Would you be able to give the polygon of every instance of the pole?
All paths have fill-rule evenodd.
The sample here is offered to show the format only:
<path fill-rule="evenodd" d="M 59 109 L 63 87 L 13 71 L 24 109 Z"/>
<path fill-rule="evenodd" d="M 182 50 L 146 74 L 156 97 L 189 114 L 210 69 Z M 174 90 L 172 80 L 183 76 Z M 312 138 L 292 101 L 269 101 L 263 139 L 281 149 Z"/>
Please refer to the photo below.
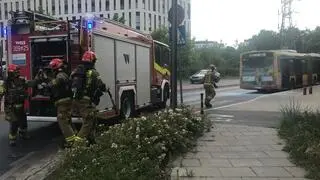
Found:
<path fill-rule="evenodd" d="M 182 62 L 180 56 L 179 58 L 179 77 L 180 91 L 180 103 L 182 106 L 183 102 L 183 93 L 182 78 Z"/>
<path fill-rule="evenodd" d="M 202 92 L 200 95 L 201 100 L 200 98 L 201 102 L 201 111 L 200 111 L 203 116 L 204 112 L 204 107 L 203 98 L 204 94 Z"/>
<path fill-rule="evenodd" d="M 173 13 L 172 11 L 173 16 L 172 21 L 172 43 L 171 41 L 172 49 L 172 78 L 171 87 L 172 95 L 171 93 L 172 103 L 171 105 L 174 110 L 177 106 L 177 0 L 172 0 L 172 7 Z"/>

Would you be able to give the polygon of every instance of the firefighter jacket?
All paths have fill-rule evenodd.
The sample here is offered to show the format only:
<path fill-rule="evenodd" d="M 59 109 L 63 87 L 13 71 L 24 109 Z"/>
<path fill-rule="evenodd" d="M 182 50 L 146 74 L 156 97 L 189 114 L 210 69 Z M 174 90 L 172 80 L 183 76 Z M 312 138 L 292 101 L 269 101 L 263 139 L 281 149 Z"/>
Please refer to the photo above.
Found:
<path fill-rule="evenodd" d="M 59 70 L 55 77 L 49 82 L 48 86 L 50 89 L 51 99 L 56 103 L 61 102 L 59 101 L 67 100 L 70 98 L 71 92 L 69 82 L 69 77 L 67 73 L 61 70 Z"/>
<path fill-rule="evenodd" d="M 89 99 L 95 104 L 99 103 L 100 98 L 106 90 L 106 86 L 102 81 L 98 72 L 93 68 L 89 68 L 82 70 L 80 69 L 85 67 L 80 65 L 72 72 L 70 78 L 72 82 L 71 88 L 73 91 L 73 98 L 76 99 L 83 99 L 81 98 Z"/>
<path fill-rule="evenodd" d="M 28 84 L 26 80 L 22 77 L 20 77 L 14 78 L 8 77 L 4 82 L 0 88 L 0 95 L 3 96 L 4 94 L 5 98 L 5 107 L 14 106 L 19 106 L 23 107 L 24 101 L 28 96 L 27 92 Z"/>

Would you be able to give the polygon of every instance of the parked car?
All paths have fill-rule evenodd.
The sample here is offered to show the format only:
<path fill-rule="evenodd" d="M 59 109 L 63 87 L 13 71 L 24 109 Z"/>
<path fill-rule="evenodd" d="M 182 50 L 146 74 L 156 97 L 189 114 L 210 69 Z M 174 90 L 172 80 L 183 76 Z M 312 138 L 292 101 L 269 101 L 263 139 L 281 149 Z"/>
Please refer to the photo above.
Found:
<path fill-rule="evenodd" d="M 200 84 L 204 83 L 204 79 L 205 75 L 209 70 L 207 69 L 203 69 L 201 70 L 196 73 L 192 75 L 191 75 L 189 79 L 190 79 L 191 84 L 195 84 L 196 83 Z"/>

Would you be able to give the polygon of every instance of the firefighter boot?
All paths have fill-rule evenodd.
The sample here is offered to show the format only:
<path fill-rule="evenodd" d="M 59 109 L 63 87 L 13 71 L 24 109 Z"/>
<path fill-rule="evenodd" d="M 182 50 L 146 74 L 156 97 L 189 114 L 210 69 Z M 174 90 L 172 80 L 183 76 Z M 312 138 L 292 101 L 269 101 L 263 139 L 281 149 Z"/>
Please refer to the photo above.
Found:
<path fill-rule="evenodd" d="M 9 145 L 12 146 L 16 146 L 17 136 L 10 133 L 9 136 Z"/>
<path fill-rule="evenodd" d="M 27 129 L 22 129 L 20 127 L 18 133 L 19 131 L 19 137 L 24 140 L 29 140 L 31 138 L 28 132 L 27 133 Z"/>

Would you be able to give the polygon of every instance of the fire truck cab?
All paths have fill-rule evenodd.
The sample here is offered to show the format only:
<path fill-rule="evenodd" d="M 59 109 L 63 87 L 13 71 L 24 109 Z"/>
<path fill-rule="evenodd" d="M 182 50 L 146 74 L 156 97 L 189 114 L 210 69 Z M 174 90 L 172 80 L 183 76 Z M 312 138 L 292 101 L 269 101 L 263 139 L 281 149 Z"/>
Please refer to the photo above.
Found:
<path fill-rule="evenodd" d="M 100 74 L 101 78 L 110 90 L 110 92 L 103 95 L 97 108 L 99 111 L 99 118 L 106 119 L 120 115 L 127 118 L 133 115 L 135 111 L 146 106 L 155 105 L 165 106 L 169 97 L 170 87 L 169 82 L 170 76 L 169 65 L 170 49 L 166 44 L 153 40 L 151 36 L 119 23 L 109 20 L 88 15 L 78 20 L 58 20 L 54 18 L 40 14 L 28 11 L 22 11 L 13 13 L 12 19 L 8 22 L 7 33 L 7 63 L 11 63 L 19 65 L 21 69 L 22 76 L 29 80 L 33 80 L 38 73 L 44 71 L 50 76 L 50 70 L 46 69 L 51 59 L 56 58 L 64 59 L 70 73 L 81 61 L 82 54 L 87 50 L 91 50 L 95 52 L 98 59 L 95 67 Z M 53 103 L 50 99 L 50 95 L 41 92 L 38 86 L 29 89 L 29 98 L 26 102 L 26 109 L 28 116 L 28 120 L 39 121 L 56 121 L 56 110 Z M 74 112 L 74 118 L 77 119 L 77 112 Z"/>

